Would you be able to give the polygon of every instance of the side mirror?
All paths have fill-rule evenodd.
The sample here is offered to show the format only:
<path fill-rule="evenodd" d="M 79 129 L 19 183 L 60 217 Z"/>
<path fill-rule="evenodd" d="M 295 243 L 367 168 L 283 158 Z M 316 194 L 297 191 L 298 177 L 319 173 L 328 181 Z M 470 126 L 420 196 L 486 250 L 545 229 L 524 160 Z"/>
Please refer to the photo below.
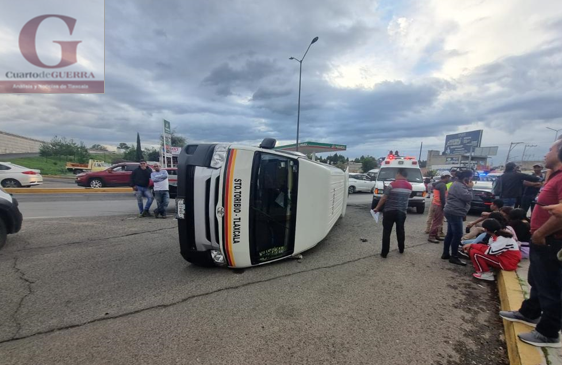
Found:
<path fill-rule="evenodd" d="M 108 173 L 113 173 L 114 172 L 113 169 L 108 169 L 108 171 L 107 169 Z"/>
<path fill-rule="evenodd" d="M 274 148 L 276 144 L 276 140 L 272 138 L 265 138 L 261 143 L 259 146 L 259 148 L 268 149 L 272 149 Z"/>

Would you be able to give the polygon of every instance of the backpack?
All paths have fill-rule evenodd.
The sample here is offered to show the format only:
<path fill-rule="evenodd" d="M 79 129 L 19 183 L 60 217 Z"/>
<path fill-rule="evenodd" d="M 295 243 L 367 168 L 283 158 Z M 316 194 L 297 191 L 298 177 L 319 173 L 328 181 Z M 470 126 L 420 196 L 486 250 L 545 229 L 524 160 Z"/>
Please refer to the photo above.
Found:
<path fill-rule="evenodd" d="M 494 182 L 492 186 L 492 190 L 491 191 L 494 196 L 500 197 L 502 193 L 502 176 L 498 176 L 498 177 Z"/>

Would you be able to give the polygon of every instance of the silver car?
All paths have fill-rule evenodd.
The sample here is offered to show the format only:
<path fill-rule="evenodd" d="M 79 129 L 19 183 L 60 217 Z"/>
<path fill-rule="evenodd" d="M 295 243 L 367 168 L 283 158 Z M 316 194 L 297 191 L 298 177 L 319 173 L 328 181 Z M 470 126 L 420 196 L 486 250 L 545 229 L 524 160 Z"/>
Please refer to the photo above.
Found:
<path fill-rule="evenodd" d="M 28 187 L 43 184 L 43 178 L 40 173 L 40 170 L 31 169 L 8 162 L 0 162 L 0 185 L 5 188 L 9 188 Z"/>

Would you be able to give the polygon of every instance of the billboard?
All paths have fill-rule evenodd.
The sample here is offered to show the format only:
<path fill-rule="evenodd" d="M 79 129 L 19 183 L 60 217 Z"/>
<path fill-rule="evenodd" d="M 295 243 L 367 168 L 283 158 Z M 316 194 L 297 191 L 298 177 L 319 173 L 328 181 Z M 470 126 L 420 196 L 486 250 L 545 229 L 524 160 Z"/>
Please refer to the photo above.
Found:
<path fill-rule="evenodd" d="M 447 155 L 464 154 L 469 154 L 473 148 L 480 147 L 483 131 L 484 130 L 475 130 L 477 131 L 472 131 L 448 135 L 446 136 L 445 147 L 443 154 Z"/>

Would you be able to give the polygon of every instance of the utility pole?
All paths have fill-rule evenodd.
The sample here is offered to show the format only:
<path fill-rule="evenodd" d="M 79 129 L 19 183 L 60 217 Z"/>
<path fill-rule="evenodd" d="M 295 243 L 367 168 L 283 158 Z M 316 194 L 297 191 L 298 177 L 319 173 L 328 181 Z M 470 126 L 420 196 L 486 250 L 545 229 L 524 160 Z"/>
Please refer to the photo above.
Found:
<path fill-rule="evenodd" d="M 418 161 L 421 161 L 422 154 L 423 142 L 422 140 L 420 147 L 420 151 Z"/>
<path fill-rule="evenodd" d="M 506 159 L 504 167 L 506 166 L 509 161 L 509 157 L 511 152 L 516 146 L 520 144 L 524 144 L 524 142 L 511 142 L 510 145 Z"/>
<path fill-rule="evenodd" d="M 521 160 L 521 163 L 522 165 L 525 160 L 525 153 L 527 148 L 530 148 L 537 147 L 537 145 L 525 145 L 523 153 Z"/>

